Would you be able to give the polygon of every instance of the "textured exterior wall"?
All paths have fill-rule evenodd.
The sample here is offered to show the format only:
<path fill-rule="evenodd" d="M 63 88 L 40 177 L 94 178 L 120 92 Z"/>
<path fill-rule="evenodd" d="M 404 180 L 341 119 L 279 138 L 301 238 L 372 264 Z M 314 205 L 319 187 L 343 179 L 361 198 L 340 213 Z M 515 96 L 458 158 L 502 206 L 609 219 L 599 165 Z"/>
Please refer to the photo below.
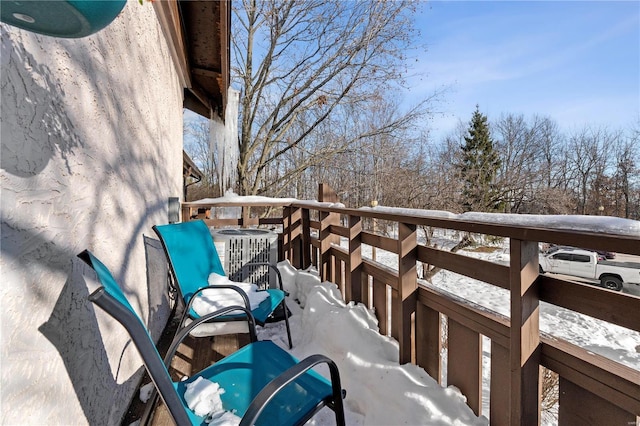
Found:
<path fill-rule="evenodd" d="M 92 250 L 111 270 L 157 339 L 170 313 L 166 295 L 166 266 L 158 243 L 143 236 L 153 236 L 151 225 L 167 222 L 168 198 L 182 194 L 182 91 L 152 6 L 130 0 L 121 15 L 107 29 L 83 39 L 69 40 L 41 36 L 1 24 L 1 30 L 1 211 L 2 217 L 1 240 L 1 419 L 1 424 L 119 424 L 143 374 L 140 359 L 122 327 L 86 300 L 96 276 L 74 256 L 85 248 Z"/>

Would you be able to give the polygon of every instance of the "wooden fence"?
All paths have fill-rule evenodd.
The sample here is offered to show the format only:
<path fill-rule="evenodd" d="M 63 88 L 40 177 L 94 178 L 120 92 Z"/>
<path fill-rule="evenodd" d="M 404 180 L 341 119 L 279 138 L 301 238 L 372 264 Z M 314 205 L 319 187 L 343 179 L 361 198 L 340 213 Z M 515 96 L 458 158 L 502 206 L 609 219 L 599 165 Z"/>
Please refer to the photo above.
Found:
<path fill-rule="evenodd" d="M 282 218 L 253 222 L 283 227 L 280 242 L 281 256 L 300 269 L 314 264 L 323 279 L 338 284 L 346 301 L 360 302 L 375 310 L 381 333 L 390 335 L 398 340 L 400 363 L 412 362 L 422 367 L 435 379 L 442 383 L 443 314 L 447 322 L 447 384 L 458 386 L 475 414 L 482 414 L 482 335 L 491 340 L 490 381 L 490 424 L 495 425 L 537 425 L 540 421 L 540 373 L 543 366 L 559 375 L 558 421 L 560 425 L 592 424 L 597 425 L 635 425 L 640 414 L 640 371 L 621 364 L 565 341 L 541 333 L 539 327 L 541 301 L 640 332 L 640 297 L 538 274 L 539 242 L 606 250 L 640 256 L 640 236 L 622 236 L 589 232 L 515 226 L 436 218 L 407 214 L 380 213 L 373 209 L 349 209 L 321 203 L 282 204 Z M 434 288 L 420 284 L 418 278 L 418 261 L 508 290 L 510 294 L 510 317 L 506 317 Z M 418 244 L 417 231 L 422 226 L 486 235 L 508 239 L 510 260 L 507 266 Z M 363 244 L 397 254 L 397 268 L 391 269 L 361 255 Z M 390 222 L 396 231 L 394 238 L 363 230 L 363 222 L 373 220 Z M 336 202 L 336 196 L 327 188 L 321 186 L 319 201 Z M 212 219 L 208 224 L 221 224 Z"/>

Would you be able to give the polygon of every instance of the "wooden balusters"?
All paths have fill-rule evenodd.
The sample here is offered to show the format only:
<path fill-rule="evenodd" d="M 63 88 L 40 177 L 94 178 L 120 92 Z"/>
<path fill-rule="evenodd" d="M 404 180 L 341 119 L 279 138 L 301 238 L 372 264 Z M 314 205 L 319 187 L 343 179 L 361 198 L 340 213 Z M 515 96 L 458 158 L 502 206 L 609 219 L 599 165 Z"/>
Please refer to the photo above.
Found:
<path fill-rule="evenodd" d="M 447 385 L 455 385 L 467 398 L 467 403 L 476 415 L 481 415 L 482 395 L 482 336 L 478 333 L 450 318 L 447 320 L 448 328 L 448 344 L 447 381 Z"/>

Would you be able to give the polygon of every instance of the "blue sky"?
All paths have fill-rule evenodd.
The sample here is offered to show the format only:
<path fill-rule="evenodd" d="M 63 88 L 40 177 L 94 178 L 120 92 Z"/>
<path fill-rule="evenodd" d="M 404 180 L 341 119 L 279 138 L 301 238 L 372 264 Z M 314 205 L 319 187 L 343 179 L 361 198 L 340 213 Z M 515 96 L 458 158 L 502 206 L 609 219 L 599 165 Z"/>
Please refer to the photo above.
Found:
<path fill-rule="evenodd" d="M 477 103 L 491 122 L 503 113 L 523 114 L 528 118 L 536 114 L 553 118 L 563 131 L 581 129 L 587 125 L 617 129 L 625 129 L 640 121 L 640 1 L 432 1 L 423 4 L 415 22 L 421 33 L 420 42 L 426 44 L 426 52 L 418 53 L 410 73 L 422 74 L 407 81 L 411 91 L 405 96 L 408 104 L 414 97 L 426 96 L 436 88 L 448 87 L 438 107 L 445 115 L 434 117 L 432 124 L 434 138 L 449 134 L 459 121 L 468 122 Z"/>

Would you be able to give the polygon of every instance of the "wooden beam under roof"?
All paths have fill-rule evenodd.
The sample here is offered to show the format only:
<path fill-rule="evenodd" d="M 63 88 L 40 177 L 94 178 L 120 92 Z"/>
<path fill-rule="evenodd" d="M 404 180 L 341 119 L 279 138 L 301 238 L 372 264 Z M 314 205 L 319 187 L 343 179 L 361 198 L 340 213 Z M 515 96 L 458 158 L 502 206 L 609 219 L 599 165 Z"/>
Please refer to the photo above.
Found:
<path fill-rule="evenodd" d="M 231 9 L 229 0 L 212 1 L 208 0 L 175 0 L 154 2 L 154 8 L 169 46 L 172 58 L 185 91 L 184 100 L 184 107 L 208 118 L 215 112 L 223 119 L 227 101 L 227 92 L 230 80 L 230 33 Z"/>

